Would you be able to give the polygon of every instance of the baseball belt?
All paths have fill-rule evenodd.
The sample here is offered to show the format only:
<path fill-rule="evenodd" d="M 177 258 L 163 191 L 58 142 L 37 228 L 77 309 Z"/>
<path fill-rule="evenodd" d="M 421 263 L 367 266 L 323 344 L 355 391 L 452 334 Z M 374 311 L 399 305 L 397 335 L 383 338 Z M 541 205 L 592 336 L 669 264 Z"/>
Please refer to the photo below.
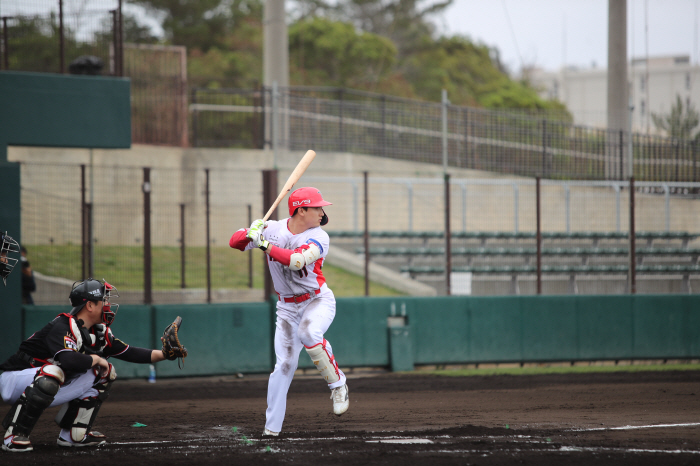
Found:
<path fill-rule="evenodd" d="M 279 300 L 288 303 L 300 303 L 305 301 L 311 298 L 313 292 L 313 295 L 318 295 L 322 291 L 319 289 L 317 289 L 312 292 L 304 293 L 305 294 L 296 295 L 288 297 L 283 297 L 278 294 Z"/>

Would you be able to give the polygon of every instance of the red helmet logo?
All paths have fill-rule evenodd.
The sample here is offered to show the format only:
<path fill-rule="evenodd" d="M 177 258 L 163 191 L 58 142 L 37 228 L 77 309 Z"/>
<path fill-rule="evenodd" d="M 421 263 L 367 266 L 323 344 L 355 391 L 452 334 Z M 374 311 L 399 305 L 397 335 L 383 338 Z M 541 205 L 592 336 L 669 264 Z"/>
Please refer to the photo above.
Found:
<path fill-rule="evenodd" d="M 324 200 L 321 193 L 318 189 L 311 187 L 304 187 L 296 190 L 291 194 L 288 201 L 289 214 L 290 218 L 298 207 L 321 207 L 333 204 Z"/>

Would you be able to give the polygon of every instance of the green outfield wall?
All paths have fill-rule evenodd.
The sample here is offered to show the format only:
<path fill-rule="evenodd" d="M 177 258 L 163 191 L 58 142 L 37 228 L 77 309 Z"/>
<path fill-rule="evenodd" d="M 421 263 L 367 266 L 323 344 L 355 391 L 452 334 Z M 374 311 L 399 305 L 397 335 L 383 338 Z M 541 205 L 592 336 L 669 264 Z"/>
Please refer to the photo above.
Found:
<path fill-rule="evenodd" d="M 336 319 L 325 336 L 331 343 L 341 367 L 380 367 L 410 369 L 412 365 L 636 359 L 700 359 L 700 295 L 627 295 L 623 296 L 547 296 L 499 297 L 385 298 L 338 298 Z M 180 335 L 190 354 L 181 371 L 175 363 L 161 362 L 157 367 L 158 375 L 167 377 L 270 372 L 274 366 L 273 337 L 275 319 L 273 302 L 199 305 L 121 306 L 113 327 L 115 335 L 127 343 L 137 346 L 159 348 L 162 330 L 179 315 L 184 319 Z M 24 337 L 28 337 L 58 314 L 69 310 L 68 306 L 25 306 L 23 310 Z M 147 377 L 148 366 L 115 361 L 120 378 Z M 314 367 L 303 350 L 300 359 L 300 368 Z M 388 321 L 393 315 L 392 321 L 403 320 L 404 326 L 389 328 Z"/>

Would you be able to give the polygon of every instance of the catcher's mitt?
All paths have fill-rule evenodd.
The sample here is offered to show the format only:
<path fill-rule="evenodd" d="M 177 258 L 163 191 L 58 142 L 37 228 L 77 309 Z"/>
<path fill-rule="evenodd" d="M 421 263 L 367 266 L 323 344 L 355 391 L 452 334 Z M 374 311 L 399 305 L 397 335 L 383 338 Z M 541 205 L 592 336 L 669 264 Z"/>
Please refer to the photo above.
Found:
<path fill-rule="evenodd" d="M 169 360 L 173 360 L 178 359 L 178 364 L 179 368 L 181 360 L 184 368 L 184 359 L 188 354 L 187 350 L 180 342 L 178 336 L 178 332 L 181 326 L 182 319 L 179 315 L 172 324 L 167 326 L 161 338 L 163 344 L 162 351 L 165 358 Z"/>

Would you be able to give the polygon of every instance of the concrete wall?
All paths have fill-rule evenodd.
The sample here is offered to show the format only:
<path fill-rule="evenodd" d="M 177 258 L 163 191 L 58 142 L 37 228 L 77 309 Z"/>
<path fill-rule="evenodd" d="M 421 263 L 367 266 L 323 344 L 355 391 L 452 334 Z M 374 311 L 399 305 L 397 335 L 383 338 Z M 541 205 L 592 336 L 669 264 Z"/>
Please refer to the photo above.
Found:
<path fill-rule="evenodd" d="M 91 153 L 95 170 L 95 234 L 99 244 L 141 245 L 143 167 L 151 167 L 153 245 L 178 246 L 180 233 L 178 204 L 183 203 L 187 206 L 186 222 L 188 245 L 204 245 L 205 219 L 204 199 L 205 169 L 210 169 L 211 234 L 215 245 L 225 245 L 232 231 L 247 225 L 247 204 L 252 206 L 253 217 L 262 216 L 269 206 L 262 206 L 262 170 L 273 166 L 273 154 L 269 150 L 185 149 L 134 145 L 130 150 L 104 150 L 10 147 L 9 159 L 22 163 L 23 213 L 22 221 L 26 244 L 79 244 L 79 164 L 87 165 L 87 182 L 89 187 Z M 442 166 L 344 153 L 320 153 L 296 186 L 312 185 L 318 187 L 334 205 L 327 210 L 331 220 L 327 230 L 359 230 L 364 229 L 362 172 L 370 172 L 370 228 L 374 230 L 421 230 L 444 229 Z M 535 187 L 532 179 L 497 176 L 488 172 L 451 168 L 451 228 L 456 231 L 536 231 Z M 628 196 L 623 184 L 619 198 L 612 188 L 572 183 L 568 185 L 556 182 L 542 182 L 542 229 L 551 231 L 628 231 Z M 668 217 L 664 195 L 637 193 L 636 230 L 641 231 L 700 231 L 700 202 L 692 197 L 670 196 Z M 277 161 L 280 188 L 303 154 L 282 152 Z M 280 218 L 287 215 L 286 198 L 278 210 Z"/>

